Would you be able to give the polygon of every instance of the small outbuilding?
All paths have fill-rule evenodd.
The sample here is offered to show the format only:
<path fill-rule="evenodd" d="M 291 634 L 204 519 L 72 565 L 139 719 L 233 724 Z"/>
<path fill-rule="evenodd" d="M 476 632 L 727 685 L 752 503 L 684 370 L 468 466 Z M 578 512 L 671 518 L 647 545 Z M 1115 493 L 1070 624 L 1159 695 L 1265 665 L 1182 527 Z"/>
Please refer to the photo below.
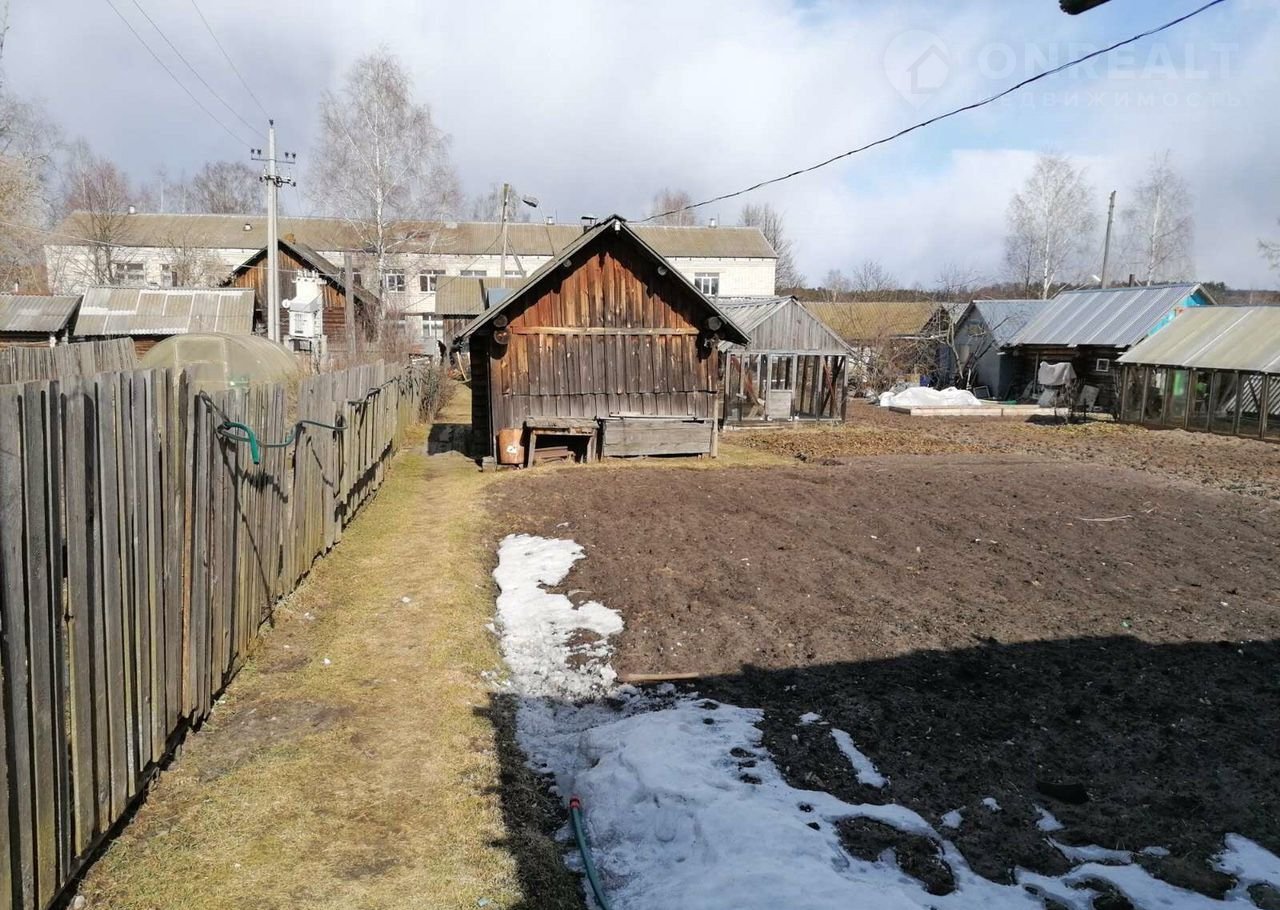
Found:
<path fill-rule="evenodd" d="M 291 349 L 316 353 L 347 350 L 348 322 L 366 340 L 374 338 L 381 307 L 377 295 L 353 281 L 349 300 L 341 268 L 309 246 L 290 238 L 280 238 L 278 250 L 279 287 L 282 310 L 278 315 L 281 339 Z M 237 267 L 223 283 L 227 286 L 253 290 L 256 331 L 266 332 L 268 289 L 267 248 L 263 247 Z"/>
<path fill-rule="evenodd" d="M 1101 408 L 1112 409 L 1118 400 L 1117 370 L 1113 369 L 1116 359 L 1139 342 L 1161 330 L 1185 309 L 1211 305 L 1215 302 L 1198 283 L 1182 283 L 1132 287 L 1098 288 L 1062 292 L 1044 305 L 1004 350 L 1017 360 L 1015 384 L 1020 390 L 1034 392 L 1040 363 L 1071 363 L 1080 384 L 1097 389 L 1096 404 Z"/>
<path fill-rule="evenodd" d="M 1020 390 L 1016 386 L 1017 359 L 1002 352 L 1045 304 L 1041 299 L 1005 299 L 1000 300 L 976 300 L 967 305 L 957 319 L 951 334 L 951 383 L 973 391 L 978 397 L 1003 400 L 1016 396 Z"/>
<path fill-rule="evenodd" d="M 81 298 L 74 296 L 0 295 L 0 347 L 44 347 L 53 346 L 66 339 L 68 330 Z"/>
<path fill-rule="evenodd" d="M 535 463 L 540 456 L 585 458 L 606 455 L 715 454 L 720 400 L 720 342 L 747 344 L 750 340 L 729 315 L 681 274 L 622 218 L 614 215 L 593 226 L 467 326 L 457 340 L 471 352 L 473 432 L 480 449 L 506 463 Z"/>
<path fill-rule="evenodd" d="M 1253 437 L 1280 441 L 1280 307 L 1214 307 L 1185 310 L 1157 334 L 1152 336 L 1118 358 L 1122 380 L 1120 419 L 1126 422 Z"/>
<path fill-rule="evenodd" d="M 175 335 L 195 333 L 251 334 L 253 329 L 254 295 L 252 290 L 235 288 L 183 288 L 163 289 L 110 286 L 94 286 L 85 292 L 74 323 L 73 335 L 77 341 L 127 337 L 132 339 L 138 356 L 142 355 L 160 340 Z"/>
<path fill-rule="evenodd" d="M 768 298 L 717 298 L 717 303 L 750 338 L 746 345 L 723 341 L 720 348 L 725 361 L 724 398 L 724 422 L 737 424 L 775 420 L 843 420 L 847 396 L 848 364 L 853 349 L 811 311 L 802 306 L 794 295 Z"/>
<path fill-rule="evenodd" d="M 523 282 L 524 278 L 504 277 L 441 276 L 437 281 L 434 305 L 434 312 L 441 321 L 442 336 L 445 344 L 451 346 L 465 328 L 488 309 L 500 302 L 503 296 Z"/>

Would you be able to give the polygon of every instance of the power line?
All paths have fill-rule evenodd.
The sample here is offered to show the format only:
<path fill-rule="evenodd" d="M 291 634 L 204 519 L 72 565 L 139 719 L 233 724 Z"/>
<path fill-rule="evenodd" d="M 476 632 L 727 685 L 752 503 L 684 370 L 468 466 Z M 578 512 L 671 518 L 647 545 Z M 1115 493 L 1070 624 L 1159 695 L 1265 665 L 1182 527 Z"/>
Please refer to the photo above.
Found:
<path fill-rule="evenodd" d="M 134 5 L 181 61 L 186 65 L 188 69 L 213 97 L 217 100 L 255 136 L 257 128 L 241 115 L 212 87 L 186 58 L 141 5 L 139 0 L 132 0 Z"/>
<path fill-rule="evenodd" d="M 736 197 L 825 167 L 833 163 L 895 140 L 908 134 L 957 115 L 988 105 L 1029 85 L 1130 44 L 1159 33 L 1190 19 L 1221 3 L 1226 0 L 1211 0 L 1198 8 L 1163 24 L 1034 75 L 989 97 L 940 114 L 858 147 L 838 154 L 815 164 L 798 169 L 781 176 L 764 180 L 743 189 L 723 194 L 679 208 L 653 214 L 633 223 L 642 223 L 698 208 Z"/>
<path fill-rule="evenodd" d="M 264 116 L 270 120 L 270 116 L 221 43 L 195 0 L 191 0 L 192 4 L 210 36 L 250 97 Z"/>
<path fill-rule="evenodd" d="M 111 0 L 106 0 L 107 3 L 139 42 L 170 77 L 206 115 L 216 123 L 238 144 L 247 144 L 243 138 L 239 136 L 198 99 L 184 83 L 176 77 L 174 73 L 147 43 Z"/>

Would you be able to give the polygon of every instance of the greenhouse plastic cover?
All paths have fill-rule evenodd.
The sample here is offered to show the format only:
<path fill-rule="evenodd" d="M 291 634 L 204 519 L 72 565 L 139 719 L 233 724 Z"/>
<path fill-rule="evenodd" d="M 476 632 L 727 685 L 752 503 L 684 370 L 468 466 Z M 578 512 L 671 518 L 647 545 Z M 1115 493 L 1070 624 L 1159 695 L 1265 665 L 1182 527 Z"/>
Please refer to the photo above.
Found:
<path fill-rule="evenodd" d="M 879 399 L 880 406 L 885 407 L 980 407 L 984 404 L 970 392 L 952 387 L 941 390 L 925 387 L 910 387 L 896 394 L 889 392 L 882 393 Z"/>
<path fill-rule="evenodd" d="M 184 370 L 188 371 L 196 388 L 205 392 L 247 387 L 252 384 L 288 381 L 297 377 L 299 368 L 294 356 L 282 347 L 261 336 L 216 334 L 188 334 L 172 336 L 158 343 L 140 359 L 141 369 L 170 368 L 177 374 Z"/>

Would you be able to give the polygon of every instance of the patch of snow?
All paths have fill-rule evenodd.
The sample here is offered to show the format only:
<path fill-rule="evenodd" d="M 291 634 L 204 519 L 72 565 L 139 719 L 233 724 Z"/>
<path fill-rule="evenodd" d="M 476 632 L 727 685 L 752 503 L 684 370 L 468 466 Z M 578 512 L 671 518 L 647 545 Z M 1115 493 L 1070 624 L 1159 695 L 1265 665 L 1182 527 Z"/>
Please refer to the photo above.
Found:
<path fill-rule="evenodd" d="M 1146 856 L 1161 858 L 1166 857 L 1170 855 L 1170 851 L 1166 848 L 1162 846 L 1148 846 L 1141 849 L 1139 853 Z"/>
<path fill-rule="evenodd" d="M 617 678 L 607 659 L 613 651 L 605 639 L 623 630 L 621 614 L 594 601 L 575 608 L 567 596 L 546 591 L 544 587 L 562 582 L 575 562 L 584 555 L 581 547 L 572 541 L 511 534 L 499 544 L 499 562 L 493 573 L 501 591 L 497 599 L 497 624 L 501 631 L 501 651 L 510 671 L 512 685 L 523 695 L 552 695 L 582 700 L 606 692 Z M 570 640 L 578 630 L 596 633 L 600 640 L 571 647 Z M 569 657 L 578 657 L 580 666 L 570 667 Z"/>
<path fill-rule="evenodd" d="M 1280 858 L 1253 841 L 1237 834 L 1228 834 L 1225 839 L 1225 849 L 1214 860 L 1214 869 L 1238 878 L 1242 891 L 1251 885 L 1261 883 L 1280 890 Z"/>
<path fill-rule="evenodd" d="M 952 387 L 940 390 L 932 388 L 918 386 L 908 388 L 896 394 L 889 392 L 882 393 L 879 397 L 879 405 L 883 407 L 980 407 L 984 404 L 970 392 Z"/>
<path fill-rule="evenodd" d="M 1003 809 L 994 797 L 986 797 L 981 800 L 982 805 L 992 812 L 999 812 Z"/>
<path fill-rule="evenodd" d="M 1065 827 L 1052 813 L 1038 805 L 1034 807 L 1038 815 L 1036 825 L 1037 829 L 1043 832 L 1052 832 L 1061 830 Z"/>
<path fill-rule="evenodd" d="M 1132 853 L 1129 851 L 1112 849 L 1094 845 L 1076 846 L 1062 843 L 1052 838 L 1048 838 L 1049 843 L 1069 860 L 1084 863 L 1105 863 L 1109 862 L 1127 864 L 1132 863 Z"/>
<path fill-rule="evenodd" d="M 798 723 L 802 725 L 811 725 L 818 722 L 822 719 L 820 715 L 812 712 L 802 714 L 798 719 Z"/>
<path fill-rule="evenodd" d="M 1060 877 L 1014 869 L 1014 884 L 998 884 L 975 873 L 956 847 L 917 813 L 902 806 L 847 803 L 827 793 L 789 786 L 763 743 L 762 711 L 679 694 L 670 684 L 645 691 L 616 685 L 607 638 L 623 628 L 619 615 L 597 603 L 575 609 L 567 598 L 543 589 L 562 581 L 583 550 L 570 541 L 514 536 L 502 541 L 495 577 L 499 583 L 498 622 L 513 688 L 521 697 L 516 716 L 517 740 L 533 769 L 551 776 L 556 793 L 580 795 L 593 855 L 615 910 L 667 907 L 744 910 L 799 906 L 817 910 L 871 907 L 892 910 L 1042 910 L 1046 897 L 1071 910 L 1089 910 L 1096 893 L 1089 885 L 1107 882 L 1142 910 L 1220 910 L 1249 904 L 1242 889 L 1252 882 L 1280 883 L 1280 860 L 1246 838 L 1229 835 L 1216 867 L 1241 881 L 1224 902 L 1168 885 L 1131 863 L 1126 852 L 1051 843 L 1079 865 Z M 957 884 L 952 894 L 933 895 L 899 868 L 890 849 L 875 861 L 860 860 L 843 849 L 836 824 L 846 818 L 868 818 L 934 842 Z M 831 733 L 860 776 L 878 773 L 842 731 Z M 602 639 L 584 650 L 568 643 L 577 629 L 589 629 Z M 941 818 L 944 828 L 958 828 L 962 813 L 956 809 Z M 994 812 L 1001 807 L 989 796 L 981 802 Z M 566 860 L 580 870 L 576 852 Z"/>
<path fill-rule="evenodd" d="M 883 788 L 889 782 L 876 768 L 870 759 L 857 748 L 849 734 L 844 731 L 832 728 L 831 734 L 841 752 L 850 763 L 854 770 L 858 781 L 862 784 L 877 788 Z"/>

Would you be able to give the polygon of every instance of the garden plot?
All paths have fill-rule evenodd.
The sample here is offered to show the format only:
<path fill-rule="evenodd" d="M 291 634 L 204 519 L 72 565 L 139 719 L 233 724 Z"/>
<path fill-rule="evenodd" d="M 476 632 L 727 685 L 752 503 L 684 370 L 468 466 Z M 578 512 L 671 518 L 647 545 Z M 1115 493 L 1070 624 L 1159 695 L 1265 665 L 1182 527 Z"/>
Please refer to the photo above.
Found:
<path fill-rule="evenodd" d="M 863 459 L 857 467 L 718 471 L 667 469 L 551 474 L 508 488 L 504 505 L 520 526 L 547 536 L 508 538 L 501 546 L 499 614 L 512 618 L 510 590 L 552 617 L 546 669 L 532 678 L 567 682 L 520 693 L 521 672 L 511 674 L 519 700 L 518 739 L 531 766 L 551 776 L 560 797 L 581 796 L 594 849 L 614 907 L 1162 907 L 1272 906 L 1280 898 L 1274 736 L 1280 705 L 1276 679 L 1276 517 L 1240 496 L 1164 486 L 1133 472 L 1055 465 Z M 691 685 L 639 691 L 616 683 L 620 673 L 697 672 Z M 1084 518 L 1144 513 L 1144 522 L 1084 522 Z M 557 555 L 532 568 L 527 557 L 541 547 Z M 512 628 L 536 629 L 536 617 L 518 613 Z M 504 651 L 527 656 L 526 642 L 504 640 Z M 587 634 L 569 630 L 581 609 Z"/>

